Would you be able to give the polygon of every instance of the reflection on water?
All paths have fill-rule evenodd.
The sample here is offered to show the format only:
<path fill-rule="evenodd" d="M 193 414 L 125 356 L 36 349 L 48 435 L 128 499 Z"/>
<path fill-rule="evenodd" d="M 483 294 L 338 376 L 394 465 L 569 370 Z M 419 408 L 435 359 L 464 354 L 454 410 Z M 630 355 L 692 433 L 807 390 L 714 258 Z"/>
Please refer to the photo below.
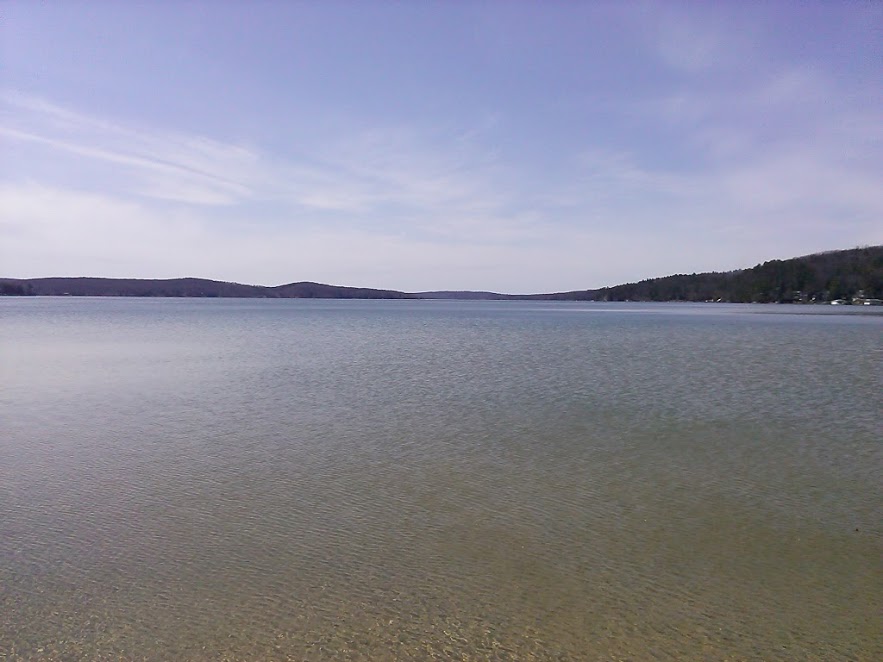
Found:
<path fill-rule="evenodd" d="M 0 299 L 3 436 L 0 448 L 0 659 L 418 659 L 879 659 L 881 650 L 880 471 L 881 316 L 818 314 L 791 307 L 414 302 Z"/>

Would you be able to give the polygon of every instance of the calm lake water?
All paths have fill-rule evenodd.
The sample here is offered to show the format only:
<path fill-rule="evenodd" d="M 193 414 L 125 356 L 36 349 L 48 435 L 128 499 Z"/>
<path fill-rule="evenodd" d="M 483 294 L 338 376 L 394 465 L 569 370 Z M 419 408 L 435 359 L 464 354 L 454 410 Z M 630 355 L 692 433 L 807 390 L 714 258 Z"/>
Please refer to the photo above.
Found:
<path fill-rule="evenodd" d="M 865 309 L 776 306 L 498 302 L 0 298 L 0 659 L 31 660 L 429 660 L 603 660 L 624 659 L 883 660 L 883 496 L 883 395 L 883 316 Z"/>

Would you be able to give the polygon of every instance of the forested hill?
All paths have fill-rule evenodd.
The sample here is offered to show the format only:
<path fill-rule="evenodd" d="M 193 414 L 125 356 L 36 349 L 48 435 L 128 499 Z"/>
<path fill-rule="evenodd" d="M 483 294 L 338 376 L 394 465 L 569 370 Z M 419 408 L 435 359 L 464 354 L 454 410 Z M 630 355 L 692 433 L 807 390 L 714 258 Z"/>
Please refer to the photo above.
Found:
<path fill-rule="evenodd" d="M 417 298 L 413 295 L 397 291 L 335 286 L 309 282 L 301 282 L 271 287 L 260 286 L 193 278 L 155 280 L 149 279 L 67 278 L 38 278 L 34 279 L 0 279 L 0 294 L 14 295 L 167 297 L 229 297 L 252 298 L 326 298 L 383 299 Z"/>
<path fill-rule="evenodd" d="M 883 245 L 815 254 L 786 260 L 772 260 L 747 269 L 733 271 L 675 275 L 598 289 L 533 295 L 507 295 L 490 292 L 448 291 L 409 293 L 399 291 L 336 286 L 310 282 L 301 282 L 269 287 L 193 278 L 159 280 L 135 279 L 74 278 L 0 279 L 0 295 L 182 297 L 405 299 L 514 299 L 623 301 L 819 302 L 841 301 L 858 303 L 873 299 L 883 299 Z"/>
<path fill-rule="evenodd" d="M 542 295 L 536 298 L 559 300 L 632 301 L 701 301 L 750 302 L 828 302 L 836 300 L 850 302 L 854 299 L 883 299 L 883 245 L 814 254 L 785 260 L 772 260 L 748 269 L 725 272 L 713 272 L 687 275 L 681 274 L 599 289 Z"/>

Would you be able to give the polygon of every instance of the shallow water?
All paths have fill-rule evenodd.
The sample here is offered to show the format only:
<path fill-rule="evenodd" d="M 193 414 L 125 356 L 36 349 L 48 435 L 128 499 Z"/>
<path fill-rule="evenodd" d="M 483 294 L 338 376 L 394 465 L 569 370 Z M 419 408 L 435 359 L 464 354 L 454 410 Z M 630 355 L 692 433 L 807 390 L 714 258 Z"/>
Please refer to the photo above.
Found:
<path fill-rule="evenodd" d="M 0 659 L 298 659 L 635 659 L 873 660 L 883 658 L 881 444 L 883 317 L 868 310 L 786 306 L 400 301 L 45 299 L 0 299 L 0 412 Z"/>

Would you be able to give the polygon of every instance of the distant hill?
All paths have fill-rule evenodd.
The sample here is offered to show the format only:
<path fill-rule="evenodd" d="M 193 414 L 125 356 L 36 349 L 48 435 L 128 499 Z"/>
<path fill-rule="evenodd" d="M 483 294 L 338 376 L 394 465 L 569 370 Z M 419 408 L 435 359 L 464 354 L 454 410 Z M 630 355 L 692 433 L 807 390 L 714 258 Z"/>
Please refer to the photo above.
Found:
<path fill-rule="evenodd" d="M 535 300 L 624 301 L 814 302 L 883 300 L 883 245 L 814 254 L 785 260 L 773 260 L 742 270 L 674 275 L 597 289 L 532 295 L 513 295 L 476 291 L 438 291 L 410 293 L 398 291 L 336 286 L 311 282 L 300 282 L 270 287 L 192 278 L 158 280 L 136 279 L 73 278 L 0 279 L 0 295 L 175 297 L 311 298 L 388 299 Z"/>
<path fill-rule="evenodd" d="M 11 295 L 64 296 L 192 297 L 289 298 L 401 299 L 417 297 L 403 292 L 363 288 L 342 287 L 309 282 L 292 283 L 273 287 L 250 285 L 194 278 L 168 279 L 161 280 L 89 278 L 71 278 L 0 279 L 0 294 Z"/>
<path fill-rule="evenodd" d="M 419 296 L 399 291 L 337 286 L 310 282 L 298 282 L 264 289 L 268 292 L 267 296 L 281 298 L 335 298 L 358 299 L 415 299 Z"/>
<path fill-rule="evenodd" d="M 784 260 L 770 260 L 752 268 L 725 272 L 714 272 L 674 275 L 596 289 L 529 295 L 507 295 L 490 292 L 446 291 L 416 293 L 420 298 L 447 299 L 603 301 L 675 301 L 770 302 L 829 302 L 835 300 L 850 301 L 854 298 L 883 299 L 883 245 L 820 253 Z"/>

